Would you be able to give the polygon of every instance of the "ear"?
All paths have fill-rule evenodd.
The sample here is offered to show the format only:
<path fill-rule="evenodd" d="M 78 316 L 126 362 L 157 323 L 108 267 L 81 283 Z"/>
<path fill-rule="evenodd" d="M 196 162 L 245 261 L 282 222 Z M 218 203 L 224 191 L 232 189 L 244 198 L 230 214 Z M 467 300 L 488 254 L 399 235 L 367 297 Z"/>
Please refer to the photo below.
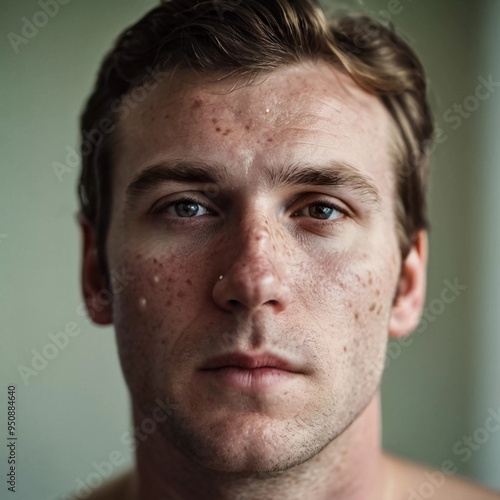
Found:
<path fill-rule="evenodd" d="M 96 324 L 105 325 L 112 323 L 112 300 L 111 291 L 107 286 L 105 277 L 102 273 L 99 265 L 95 234 L 94 228 L 82 214 L 78 214 L 77 219 L 82 232 L 83 251 L 82 258 L 81 284 L 87 310 L 89 315 Z"/>
<path fill-rule="evenodd" d="M 402 269 L 399 279 L 396 296 L 393 303 L 391 315 L 389 323 L 389 336 L 396 338 L 403 337 L 411 332 L 418 326 L 425 301 L 428 245 L 427 231 L 422 230 L 417 233 L 417 237 L 402 265 Z"/>

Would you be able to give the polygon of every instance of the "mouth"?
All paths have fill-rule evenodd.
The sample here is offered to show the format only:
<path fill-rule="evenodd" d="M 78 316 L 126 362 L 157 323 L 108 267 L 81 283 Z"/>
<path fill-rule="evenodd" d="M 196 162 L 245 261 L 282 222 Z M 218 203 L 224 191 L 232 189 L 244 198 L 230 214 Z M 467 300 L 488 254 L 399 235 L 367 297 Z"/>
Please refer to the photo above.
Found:
<path fill-rule="evenodd" d="M 242 353 L 232 353 L 212 358 L 200 368 L 200 373 L 220 386 L 240 390 L 259 390 L 275 388 L 280 385 L 298 376 L 302 373 L 296 365 L 284 359 L 268 353 L 256 355 L 250 355 Z"/>

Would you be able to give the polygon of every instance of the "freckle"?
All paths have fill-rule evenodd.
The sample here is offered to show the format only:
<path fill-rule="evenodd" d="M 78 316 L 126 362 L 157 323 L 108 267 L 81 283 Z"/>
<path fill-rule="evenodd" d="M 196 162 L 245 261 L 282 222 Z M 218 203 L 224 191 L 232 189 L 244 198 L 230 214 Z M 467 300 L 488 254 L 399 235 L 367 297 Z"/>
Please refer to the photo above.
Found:
<path fill-rule="evenodd" d="M 345 353 L 347 350 L 347 346 L 344 346 L 343 349 Z"/>
<path fill-rule="evenodd" d="M 187 279 L 186 282 L 188 285 L 192 285 L 192 281 L 189 279 Z"/>
<path fill-rule="evenodd" d="M 376 305 L 375 303 L 372 303 L 370 306 L 369 310 L 372 311 L 375 309 Z"/>
<path fill-rule="evenodd" d="M 155 258 L 154 257 L 153 261 L 156 265 L 157 262 L 157 259 Z"/>
<path fill-rule="evenodd" d="M 171 277 L 170 278 L 169 276 L 168 281 L 170 284 L 173 280 L 173 278 Z"/>
<path fill-rule="evenodd" d="M 202 104 L 202 100 L 196 99 L 193 103 L 192 108 L 197 108 L 201 106 Z"/>
<path fill-rule="evenodd" d="M 268 142 L 273 142 L 273 140 L 274 139 L 270 138 L 269 137 Z"/>
<path fill-rule="evenodd" d="M 356 320 L 356 322 L 359 318 L 359 312 L 355 312 L 354 316 Z"/>
<path fill-rule="evenodd" d="M 212 121 L 213 124 L 216 124 L 218 120 L 215 118 L 213 118 Z"/>
<path fill-rule="evenodd" d="M 141 254 L 137 254 L 135 258 L 138 259 L 139 259 L 143 256 Z"/>
<path fill-rule="evenodd" d="M 166 119 L 170 118 L 170 115 L 168 114 L 167 113 L 164 117 L 164 119 Z"/>
<path fill-rule="evenodd" d="M 376 295 L 379 296 L 380 296 L 380 291 L 378 288 L 376 291 Z"/>
<path fill-rule="evenodd" d="M 219 128 L 218 126 L 215 130 L 218 132 L 222 131 L 221 130 L 220 126 Z"/>
<path fill-rule="evenodd" d="M 369 279 L 369 284 L 372 285 L 373 281 L 371 277 L 371 275 Z"/>
<path fill-rule="evenodd" d="M 181 298 L 185 296 L 185 293 L 181 291 L 180 290 L 177 294 L 177 296 Z"/>
<path fill-rule="evenodd" d="M 226 129 L 226 130 L 223 134 L 224 136 L 228 135 L 231 131 L 230 129 Z"/>
<path fill-rule="evenodd" d="M 170 301 L 171 300 L 167 301 L 166 305 L 169 306 L 171 306 L 172 302 Z"/>
<path fill-rule="evenodd" d="M 251 129 L 250 128 L 250 125 L 246 125 L 245 128 L 247 130 Z"/>

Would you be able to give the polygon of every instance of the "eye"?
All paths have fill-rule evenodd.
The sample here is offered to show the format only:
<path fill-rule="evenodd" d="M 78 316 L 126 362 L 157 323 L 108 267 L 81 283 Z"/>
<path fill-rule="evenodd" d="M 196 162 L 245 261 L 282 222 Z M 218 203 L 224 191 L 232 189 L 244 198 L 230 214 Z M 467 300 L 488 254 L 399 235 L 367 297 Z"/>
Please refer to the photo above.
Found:
<path fill-rule="evenodd" d="M 182 197 L 184 198 L 177 199 L 159 207 L 154 213 L 159 213 L 181 218 L 193 218 L 201 215 L 212 214 L 204 205 L 193 198 L 187 197 Z"/>
<path fill-rule="evenodd" d="M 320 201 L 310 204 L 309 204 L 302 209 L 298 211 L 294 212 L 293 216 L 302 215 L 305 210 L 306 215 L 322 220 L 331 221 L 341 219 L 348 214 L 346 210 L 341 208 L 333 203 L 324 201 Z"/>

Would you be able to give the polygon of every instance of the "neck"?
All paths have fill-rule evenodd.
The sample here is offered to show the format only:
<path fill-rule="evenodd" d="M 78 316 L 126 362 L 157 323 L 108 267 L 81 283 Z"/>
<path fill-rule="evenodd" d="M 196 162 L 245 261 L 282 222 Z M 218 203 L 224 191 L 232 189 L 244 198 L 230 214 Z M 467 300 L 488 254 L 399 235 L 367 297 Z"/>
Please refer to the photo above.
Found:
<path fill-rule="evenodd" d="M 328 500 L 379 500 L 384 498 L 387 487 L 387 473 L 380 443 L 380 396 L 377 392 L 370 403 L 349 427 L 319 453 L 304 463 L 287 470 L 270 474 L 239 475 L 207 469 L 179 452 L 168 443 L 157 433 L 151 435 L 136 449 L 137 463 L 135 490 L 138 499 L 159 500 L 164 498 L 181 499 L 217 498 L 222 500 L 237 498 L 243 500 L 256 498 L 269 500 L 285 498 L 294 499 L 312 498 Z M 139 425 L 141 417 L 134 410 L 134 424 Z"/>

